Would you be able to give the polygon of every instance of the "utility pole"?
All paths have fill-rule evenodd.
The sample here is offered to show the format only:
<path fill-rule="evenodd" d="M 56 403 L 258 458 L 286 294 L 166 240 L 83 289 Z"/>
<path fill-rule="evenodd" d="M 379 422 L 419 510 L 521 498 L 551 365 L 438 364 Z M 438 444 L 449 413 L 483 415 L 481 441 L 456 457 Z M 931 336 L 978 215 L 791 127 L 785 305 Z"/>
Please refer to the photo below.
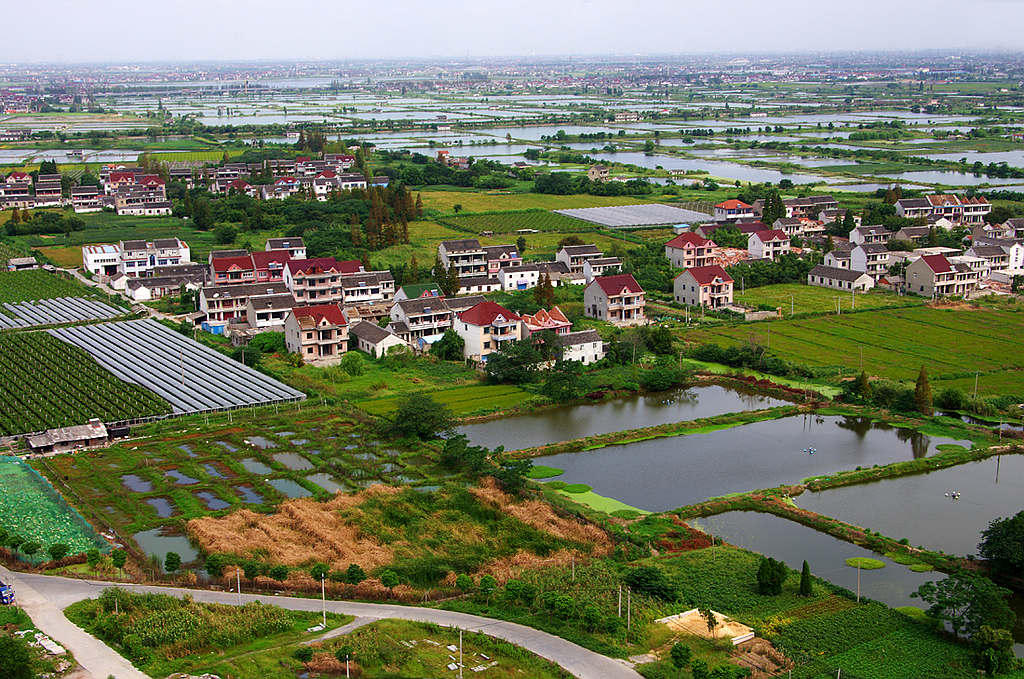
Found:
<path fill-rule="evenodd" d="M 571 567 L 571 574 L 572 582 L 575 582 L 575 555 L 573 552 L 572 556 Z"/>
<path fill-rule="evenodd" d="M 858 561 L 857 574 L 857 596 L 856 601 L 858 604 L 860 600 L 860 596 L 861 570 L 861 563 L 862 562 Z"/>
<path fill-rule="evenodd" d="M 627 634 L 631 628 L 631 589 L 627 586 Z"/>
<path fill-rule="evenodd" d="M 325 574 L 322 574 L 321 578 L 322 590 L 322 622 L 325 629 L 326 627 L 326 611 L 325 588 Z"/>
<path fill-rule="evenodd" d="M 622 618 L 621 612 L 622 604 L 622 586 L 623 585 L 619 584 L 618 589 L 618 598 L 617 613 L 617 617 Z"/>
<path fill-rule="evenodd" d="M 791 295 L 791 318 L 794 314 L 794 297 L 795 296 Z"/>
<path fill-rule="evenodd" d="M 977 398 L 978 380 L 979 373 L 976 371 L 974 390 L 973 398 L 975 399 Z"/>
<path fill-rule="evenodd" d="M 463 632 L 460 628 L 459 645 L 459 678 L 462 679 L 463 675 Z"/>
<path fill-rule="evenodd" d="M 241 598 L 240 579 L 240 575 L 241 569 L 236 566 L 236 589 L 238 604 L 240 607 L 242 604 Z"/>

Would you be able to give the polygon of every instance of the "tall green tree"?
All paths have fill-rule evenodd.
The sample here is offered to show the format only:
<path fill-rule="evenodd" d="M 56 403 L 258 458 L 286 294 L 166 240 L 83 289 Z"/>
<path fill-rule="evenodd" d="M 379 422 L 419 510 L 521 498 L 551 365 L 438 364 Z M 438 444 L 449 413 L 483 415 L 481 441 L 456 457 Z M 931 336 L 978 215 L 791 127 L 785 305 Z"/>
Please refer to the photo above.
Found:
<path fill-rule="evenodd" d="M 922 364 L 915 388 L 915 405 L 917 410 L 924 415 L 931 416 L 934 411 L 932 399 L 932 394 L 925 367 Z"/>
<path fill-rule="evenodd" d="M 20 639 L 0 634 L 0 675 L 6 679 L 32 679 L 35 675 L 32 669 L 31 658 L 26 643 Z"/>
<path fill-rule="evenodd" d="M 985 625 L 997 629 L 1012 629 L 1016 616 L 1007 601 L 1010 591 L 1000 587 L 981 575 L 962 570 L 938 582 L 927 582 L 910 595 L 931 605 L 926 612 L 931 618 L 948 623 L 955 634 L 971 637 Z"/>
<path fill-rule="evenodd" d="M 1024 510 L 1012 517 L 994 519 L 982 533 L 982 540 L 979 546 L 979 554 L 1001 575 L 1012 577 L 1019 577 L 1024 571 Z"/>
<path fill-rule="evenodd" d="M 812 586 L 811 573 L 808 562 L 804 559 L 802 567 L 800 584 L 799 589 L 799 593 L 803 596 L 811 596 L 812 592 Z"/>

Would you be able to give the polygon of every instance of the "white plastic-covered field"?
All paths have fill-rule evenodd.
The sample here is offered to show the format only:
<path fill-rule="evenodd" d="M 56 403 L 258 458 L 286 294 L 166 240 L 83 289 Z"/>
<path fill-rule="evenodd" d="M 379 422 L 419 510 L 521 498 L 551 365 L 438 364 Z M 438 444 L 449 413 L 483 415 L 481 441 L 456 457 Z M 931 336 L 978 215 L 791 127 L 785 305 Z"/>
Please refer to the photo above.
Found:
<path fill-rule="evenodd" d="M 150 319 L 145 319 L 53 329 L 48 331 L 57 338 L 75 345 L 89 353 L 98 363 L 121 379 L 145 387 L 162 397 L 171 404 L 174 413 L 183 414 L 305 399 L 304 394 Z"/>
<path fill-rule="evenodd" d="M 5 303 L 0 306 L 0 329 L 18 328 L 112 318 L 125 314 L 125 310 L 116 308 L 102 302 L 80 297 L 62 297 L 51 299 L 46 299 L 17 303 Z"/>

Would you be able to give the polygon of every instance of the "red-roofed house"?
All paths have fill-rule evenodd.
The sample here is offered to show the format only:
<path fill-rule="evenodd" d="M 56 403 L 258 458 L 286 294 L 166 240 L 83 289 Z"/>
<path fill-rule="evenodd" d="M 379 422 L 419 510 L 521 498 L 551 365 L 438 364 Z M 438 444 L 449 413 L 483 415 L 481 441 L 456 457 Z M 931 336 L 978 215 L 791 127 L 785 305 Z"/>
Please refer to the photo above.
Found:
<path fill-rule="evenodd" d="M 967 265 L 951 262 L 942 254 L 922 256 L 907 267 L 905 271 L 905 278 L 907 290 L 912 293 L 927 297 L 954 296 L 963 296 L 976 286 L 977 276 Z"/>
<path fill-rule="evenodd" d="M 772 229 L 765 231 L 758 231 L 750 234 L 748 238 L 748 253 L 752 259 L 768 259 L 775 260 L 779 257 L 790 252 L 790 239 L 783 231 L 776 229 Z"/>
<path fill-rule="evenodd" d="M 665 244 L 665 254 L 674 268 L 686 269 L 698 266 L 707 266 L 714 263 L 714 248 L 718 246 L 714 242 L 695 233 L 686 232 L 680 234 Z"/>
<path fill-rule="evenodd" d="M 514 313 L 491 301 L 483 301 L 460 313 L 452 328 L 464 339 L 464 357 L 476 361 L 486 362 L 488 355 L 497 351 L 506 343 L 519 340 L 522 336 L 521 318 Z"/>
<path fill-rule="evenodd" d="M 337 364 L 347 350 L 348 342 L 348 323 L 339 304 L 320 304 L 310 306 L 294 307 L 285 319 L 285 339 L 288 350 L 301 356 L 304 363 L 323 366 Z"/>
<path fill-rule="evenodd" d="M 644 313 L 645 303 L 645 292 L 630 273 L 595 278 L 584 290 L 584 311 L 586 316 L 607 321 L 619 326 L 640 325 L 646 322 Z"/>
<path fill-rule="evenodd" d="M 255 251 L 251 255 L 255 276 L 256 282 L 279 282 L 283 281 L 283 273 L 287 264 L 291 259 L 290 255 L 288 251 Z"/>
<path fill-rule="evenodd" d="M 110 194 L 114 193 L 118 188 L 135 185 L 136 181 L 136 175 L 134 171 L 111 171 L 104 183 L 105 193 Z"/>
<path fill-rule="evenodd" d="M 557 306 L 553 306 L 551 310 L 547 311 L 543 309 L 532 315 L 525 314 L 521 317 L 528 335 L 545 330 L 550 330 L 559 335 L 569 334 L 572 324 L 564 314 Z"/>
<path fill-rule="evenodd" d="M 284 271 L 284 281 L 298 303 L 335 303 L 343 301 L 343 291 L 341 281 L 341 274 L 351 272 L 351 265 L 347 262 L 339 262 L 329 256 L 302 260 L 289 260 Z"/>
<path fill-rule="evenodd" d="M 32 184 L 32 176 L 28 173 L 21 171 L 14 171 L 7 175 L 6 182 L 13 184 Z"/>
<path fill-rule="evenodd" d="M 250 254 L 210 258 L 211 282 L 216 285 L 225 284 L 254 283 L 256 278 L 254 265 Z"/>
<path fill-rule="evenodd" d="M 714 206 L 714 217 L 715 221 L 731 221 L 743 218 L 751 218 L 755 216 L 753 206 L 736 199 L 731 199 L 722 202 Z"/>
<path fill-rule="evenodd" d="M 674 282 L 674 298 L 677 303 L 689 306 L 701 306 L 714 309 L 731 305 L 733 301 L 733 280 L 725 270 L 719 265 L 710 265 L 688 269 L 679 275 Z"/>

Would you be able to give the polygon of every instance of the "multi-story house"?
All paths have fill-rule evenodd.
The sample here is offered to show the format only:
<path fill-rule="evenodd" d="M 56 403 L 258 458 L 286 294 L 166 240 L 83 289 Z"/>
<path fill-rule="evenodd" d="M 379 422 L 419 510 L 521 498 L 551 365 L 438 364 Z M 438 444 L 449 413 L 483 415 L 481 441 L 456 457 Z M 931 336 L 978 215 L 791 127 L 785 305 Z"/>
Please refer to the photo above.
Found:
<path fill-rule="evenodd" d="M 138 240 L 121 241 L 119 245 L 121 256 L 120 272 L 126 276 L 132 277 L 143 275 L 154 267 L 180 264 L 190 262 L 190 248 L 185 242 L 177 238 L 167 238 L 150 241 Z"/>
<path fill-rule="evenodd" d="M 268 238 L 265 245 L 265 251 L 269 252 L 274 251 L 284 251 L 289 253 L 290 258 L 295 260 L 306 259 L 306 247 L 301 237 L 291 237 L 289 238 Z"/>
<path fill-rule="evenodd" d="M 487 275 L 488 271 L 488 260 L 486 251 L 481 247 L 477 239 L 463 239 L 459 240 L 444 241 L 438 245 L 438 257 L 441 265 L 447 270 L 454 266 L 460 278 Z"/>
<path fill-rule="evenodd" d="M 983 244 L 975 244 L 965 252 L 966 255 L 983 259 L 986 263 L 985 268 L 987 272 L 986 277 L 994 271 L 1001 271 L 1009 268 L 1009 253 L 1000 246 Z"/>
<path fill-rule="evenodd" d="M 754 207 L 742 201 L 735 199 L 730 199 L 714 205 L 714 220 L 717 222 L 730 221 L 734 221 L 741 218 L 752 218 L 755 216 Z"/>
<path fill-rule="evenodd" d="M 630 273 L 596 278 L 584 289 L 584 312 L 586 316 L 607 321 L 618 326 L 642 325 L 646 322 L 644 313 L 645 305 L 645 292 Z"/>
<path fill-rule="evenodd" d="M 588 283 L 595 278 L 604 275 L 610 275 L 618 272 L 622 266 L 622 261 L 616 257 L 602 257 L 585 260 L 583 267 L 583 276 L 586 283 Z"/>
<path fill-rule="evenodd" d="M 341 280 L 342 274 L 362 273 L 362 267 L 359 261 L 338 261 L 333 258 L 327 257 L 302 260 L 289 260 L 284 271 L 284 283 L 299 304 L 344 303 L 344 294 Z"/>
<path fill-rule="evenodd" d="M 904 277 L 908 291 L 925 297 L 962 296 L 973 290 L 977 282 L 977 276 L 967 264 L 957 266 L 942 255 L 924 255 L 907 266 Z"/>
<path fill-rule="evenodd" d="M 560 334 L 556 339 L 558 346 L 558 357 L 562 360 L 579 362 L 587 366 L 604 358 L 606 354 L 605 346 L 596 330 L 590 329 L 581 331 Z"/>
<path fill-rule="evenodd" d="M 750 234 L 748 238 L 748 253 L 752 259 L 767 259 L 776 260 L 781 256 L 790 252 L 790 240 L 783 231 L 771 229 L 766 231 L 758 231 Z"/>
<path fill-rule="evenodd" d="M 84 268 L 94 275 L 107 277 L 115 275 L 120 270 L 121 256 L 121 250 L 118 245 L 108 244 L 82 245 L 82 258 Z"/>
<path fill-rule="evenodd" d="M 708 265 L 684 270 L 674 281 L 673 286 L 674 298 L 677 303 L 689 306 L 696 306 L 714 309 L 730 306 L 733 302 L 733 280 L 725 270 L 719 265 Z"/>
<path fill-rule="evenodd" d="M 251 254 L 237 254 L 238 251 L 215 251 L 210 253 L 210 280 L 215 285 L 228 285 L 252 283 L 256 281 L 255 268 Z"/>
<path fill-rule="evenodd" d="M 464 341 L 464 358 L 485 363 L 489 355 L 499 350 L 509 343 L 517 341 L 522 338 L 522 328 L 521 319 L 518 315 L 491 301 L 484 301 L 460 313 L 453 323 L 453 328 Z"/>
<path fill-rule="evenodd" d="M 588 244 L 584 245 L 567 245 L 562 247 L 556 254 L 555 261 L 564 263 L 572 273 L 582 274 L 585 261 L 603 257 L 603 253 L 594 244 Z"/>
<path fill-rule="evenodd" d="M 682 269 L 710 265 L 714 263 L 714 253 L 717 246 L 714 241 L 703 237 L 695 233 L 681 233 L 665 244 L 665 254 L 672 267 Z"/>
<path fill-rule="evenodd" d="M 785 217 L 794 218 L 814 217 L 817 213 L 820 219 L 820 213 L 827 210 L 833 210 L 838 208 L 838 202 L 830 195 L 820 195 L 801 198 L 787 199 L 783 200 L 783 205 L 785 209 Z"/>
<path fill-rule="evenodd" d="M 338 364 L 348 347 L 348 323 L 340 306 L 336 304 L 318 304 L 310 306 L 299 306 L 292 308 L 285 321 L 285 342 L 289 351 L 300 355 L 304 363 L 314 365 L 325 366 Z"/>
<path fill-rule="evenodd" d="M 919 218 L 940 217 L 944 218 L 955 225 L 973 225 L 982 223 L 985 216 L 992 210 L 992 205 L 983 196 L 971 197 L 962 197 L 952 194 L 935 194 L 922 198 L 899 199 L 896 204 L 897 216 L 913 219 Z"/>
<path fill-rule="evenodd" d="M 483 246 L 487 263 L 487 275 L 491 277 L 496 276 L 501 269 L 522 265 L 523 261 L 521 254 L 516 245 L 496 245 L 494 246 Z"/>
<path fill-rule="evenodd" d="M 880 225 L 872 225 L 868 226 L 857 227 L 850 231 L 849 236 L 849 240 L 851 244 L 880 244 L 884 245 L 894 237 L 894 233 L 885 227 Z"/>
<path fill-rule="evenodd" d="M 266 299 L 272 297 L 276 300 L 286 300 L 288 304 L 293 305 L 294 301 L 286 287 L 281 283 L 249 284 L 205 286 L 199 290 L 199 310 L 206 316 L 202 324 L 203 330 L 216 334 L 222 334 L 229 323 L 246 322 L 249 299 L 254 296 Z"/>
<path fill-rule="evenodd" d="M 887 270 L 890 263 L 890 254 L 886 245 L 879 243 L 856 244 L 850 252 L 850 270 L 867 273 L 876 281 L 887 274 Z"/>
<path fill-rule="evenodd" d="M 564 314 L 556 305 L 549 311 L 541 309 L 535 314 L 524 314 L 521 316 L 524 326 L 526 337 L 534 333 L 546 330 L 551 331 L 559 335 L 564 335 L 570 332 L 572 324 Z"/>
<path fill-rule="evenodd" d="M 427 297 L 397 301 L 391 309 L 388 329 L 404 341 L 412 344 L 419 338 L 439 336 L 452 326 L 453 313 L 448 307 L 444 298 Z"/>
<path fill-rule="evenodd" d="M 71 195 L 71 203 L 76 213 L 88 213 L 101 211 L 103 206 L 100 197 L 99 187 L 88 185 L 84 186 L 72 187 L 70 191 Z"/>
<path fill-rule="evenodd" d="M 294 299 L 288 294 L 264 294 L 250 296 L 247 300 L 245 306 L 245 319 L 251 329 L 258 332 L 269 331 L 283 331 L 285 322 L 288 314 L 294 305 Z"/>
<path fill-rule="evenodd" d="M 342 301 L 346 306 L 372 304 L 388 303 L 393 300 L 395 293 L 395 280 L 389 271 L 375 271 L 373 272 L 345 273 L 341 275 L 340 280 L 342 291 Z"/>

